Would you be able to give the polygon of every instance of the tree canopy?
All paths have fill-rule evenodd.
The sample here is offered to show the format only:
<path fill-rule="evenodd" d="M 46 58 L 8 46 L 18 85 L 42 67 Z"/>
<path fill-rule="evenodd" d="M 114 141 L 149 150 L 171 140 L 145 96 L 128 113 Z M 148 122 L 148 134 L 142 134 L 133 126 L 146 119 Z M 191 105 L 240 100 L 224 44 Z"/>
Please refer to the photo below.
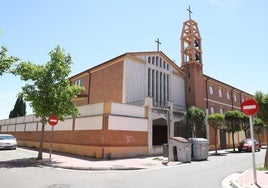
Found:
<path fill-rule="evenodd" d="M 59 46 L 58 46 L 49 53 L 50 57 L 50 61 L 43 65 L 39 65 L 29 62 L 22 62 L 18 65 L 14 71 L 16 75 L 20 76 L 21 80 L 28 81 L 26 85 L 22 87 L 22 94 L 25 100 L 29 102 L 36 116 L 41 118 L 42 126 L 38 159 L 42 160 L 42 156 L 44 133 L 44 128 L 50 116 L 53 115 L 57 116 L 62 122 L 66 116 L 76 116 L 79 114 L 78 109 L 72 101 L 72 99 L 78 96 L 83 89 L 83 88 L 77 85 L 70 85 L 68 78 L 71 71 L 70 65 L 72 64 L 71 56 L 69 54 L 65 54 L 65 51 Z"/>
<path fill-rule="evenodd" d="M 7 50 L 8 52 L 7 48 L 2 46 L 0 52 L 0 76 L 4 75 L 3 74 L 3 73 L 8 72 L 13 64 L 14 63 L 18 61 L 19 59 L 19 58 L 12 56 L 8 56 L 7 54 Z"/>
<path fill-rule="evenodd" d="M 195 137 L 197 136 L 197 132 L 200 131 L 204 131 L 205 129 L 205 118 L 206 116 L 204 111 L 194 106 L 193 106 L 188 109 L 188 122 L 190 127 L 192 131 L 192 137 L 196 138 Z"/>

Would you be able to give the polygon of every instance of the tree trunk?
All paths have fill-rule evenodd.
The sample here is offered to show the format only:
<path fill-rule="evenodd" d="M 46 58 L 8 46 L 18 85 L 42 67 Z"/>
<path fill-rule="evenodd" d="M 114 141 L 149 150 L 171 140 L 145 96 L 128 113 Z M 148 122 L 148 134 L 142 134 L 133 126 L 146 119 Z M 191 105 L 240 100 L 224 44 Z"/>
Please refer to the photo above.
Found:
<path fill-rule="evenodd" d="M 234 138 L 234 132 L 232 132 L 232 137 L 233 147 L 233 151 L 235 151 L 235 147 Z"/>
<path fill-rule="evenodd" d="M 262 145 L 260 137 L 260 133 L 258 131 L 257 136 L 258 134 L 258 140 L 260 144 L 260 148 Z"/>
<path fill-rule="evenodd" d="M 215 154 L 217 154 L 217 130 L 215 130 Z"/>
<path fill-rule="evenodd" d="M 265 158 L 264 167 L 264 168 L 268 168 L 268 141 L 267 139 L 267 144 L 265 145 L 267 145 Z"/>
<path fill-rule="evenodd" d="M 40 140 L 39 150 L 37 160 L 42 160 L 43 147 L 44 137 L 45 122 L 42 120 L 42 126 Z"/>

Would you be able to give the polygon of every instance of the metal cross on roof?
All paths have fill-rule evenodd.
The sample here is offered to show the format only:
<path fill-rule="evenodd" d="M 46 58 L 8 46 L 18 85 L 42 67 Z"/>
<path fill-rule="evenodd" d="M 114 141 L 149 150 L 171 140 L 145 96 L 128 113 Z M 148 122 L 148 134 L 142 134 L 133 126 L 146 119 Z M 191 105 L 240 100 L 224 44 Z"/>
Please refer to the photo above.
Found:
<path fill-rule="evenodd" d="M 189 8 L 187 10 L 189 13 L 189 21 L 191 19 L 191 15 L 192 13 L 190 5 L 189 4 Z"/>
<path fill-rule="evenodd" d="M 155 41 L 157 44 L 157 51 L 159 51 L 159 47 L 161 43 L 159 40 L 159 39 L 158 37 L 156 41 Z"/>

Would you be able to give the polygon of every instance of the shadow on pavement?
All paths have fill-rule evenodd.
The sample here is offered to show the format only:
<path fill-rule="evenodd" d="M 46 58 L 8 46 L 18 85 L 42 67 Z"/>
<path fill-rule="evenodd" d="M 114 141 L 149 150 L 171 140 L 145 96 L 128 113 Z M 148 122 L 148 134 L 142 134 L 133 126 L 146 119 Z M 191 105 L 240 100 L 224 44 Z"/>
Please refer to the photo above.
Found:
<path fill-rule="evenodd" d="M 21 159 L 17 159 L 6 161 L 1 161 L 0 164 L 0 168 L 17 168 L 34 167 L 39 167 L 45 163 L 46 163 L 46 161 L 38 160 L 35 158 L 25 158 Z"/>

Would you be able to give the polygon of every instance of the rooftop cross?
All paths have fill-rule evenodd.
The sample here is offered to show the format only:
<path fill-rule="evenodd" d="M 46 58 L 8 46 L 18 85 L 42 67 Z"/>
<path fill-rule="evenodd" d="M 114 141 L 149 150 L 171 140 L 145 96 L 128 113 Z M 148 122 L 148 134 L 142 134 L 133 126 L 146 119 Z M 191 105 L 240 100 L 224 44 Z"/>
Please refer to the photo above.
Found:
<path fill-rule="evenodd" d="M 189 21 L 191 19 L 191 15 L 192 13 L 190 5 L 189 4 L 189 8 L 187 10 L 189 13 Z"/>
<path fill-rule="evenodd" d="M 159 47 L 161 43 L 159 40 L 159 39 L 158 37 L 156 41 L 155 41 L 157 44 L 157 51 L 159 51 Z"/>

